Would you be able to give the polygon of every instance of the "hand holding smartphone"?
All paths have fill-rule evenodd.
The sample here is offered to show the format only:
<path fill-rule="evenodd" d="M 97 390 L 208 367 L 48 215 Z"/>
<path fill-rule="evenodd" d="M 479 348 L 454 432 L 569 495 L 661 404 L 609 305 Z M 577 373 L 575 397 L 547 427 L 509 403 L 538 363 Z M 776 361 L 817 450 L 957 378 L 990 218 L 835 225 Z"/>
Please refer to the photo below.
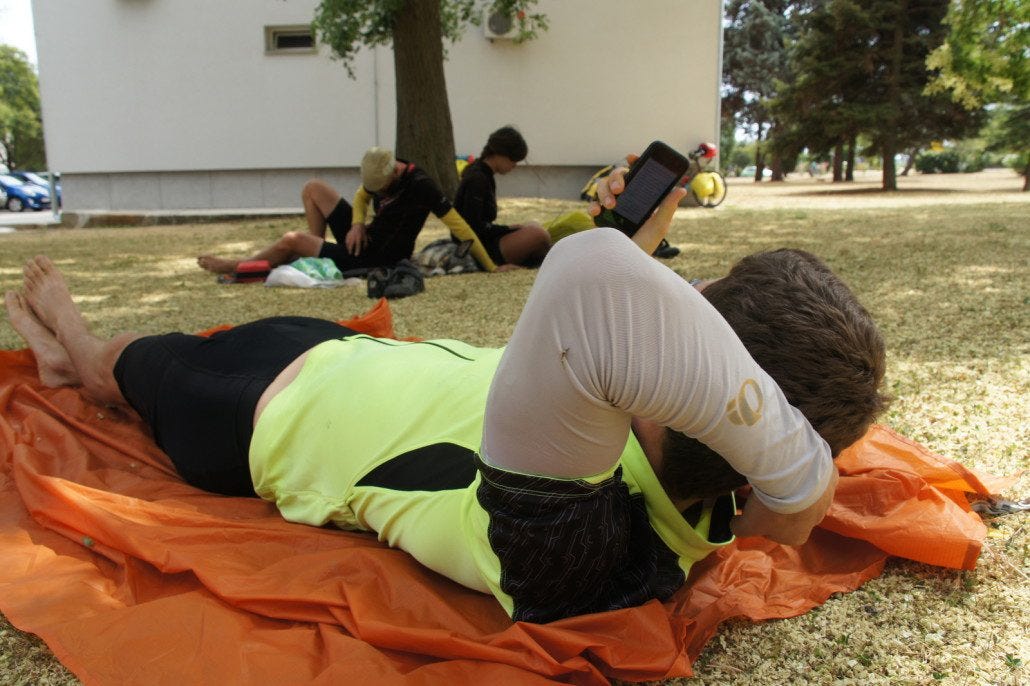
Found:
<path fill-rule="evenodd" d="M 632 237 L 649 218 L 661 202 L 688 170 L 690 163 L 688 159 L 663 142 L 654 140 L 632 165 L 624 177 L 624 190 L 617 198 L 616 206 L 610 209 L 602 207 L 600 214 L 594 218 L 595 225 L 614 227 Z"/>

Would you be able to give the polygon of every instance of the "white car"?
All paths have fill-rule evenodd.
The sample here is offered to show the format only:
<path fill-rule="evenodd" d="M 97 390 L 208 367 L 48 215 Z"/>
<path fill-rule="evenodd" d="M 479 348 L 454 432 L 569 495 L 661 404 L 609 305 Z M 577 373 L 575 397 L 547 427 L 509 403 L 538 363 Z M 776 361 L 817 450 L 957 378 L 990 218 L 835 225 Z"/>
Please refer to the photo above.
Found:
<path fill-rule="evenodd" d="M 751 178 L 755 177 L 757 169 L 756 165 L 749 165 L 744 167 L 740 174 L 741 177 L 747 177 Z M 763 167 L 762 180 L 771 177 L 771 170 L 767 167 Z"/>

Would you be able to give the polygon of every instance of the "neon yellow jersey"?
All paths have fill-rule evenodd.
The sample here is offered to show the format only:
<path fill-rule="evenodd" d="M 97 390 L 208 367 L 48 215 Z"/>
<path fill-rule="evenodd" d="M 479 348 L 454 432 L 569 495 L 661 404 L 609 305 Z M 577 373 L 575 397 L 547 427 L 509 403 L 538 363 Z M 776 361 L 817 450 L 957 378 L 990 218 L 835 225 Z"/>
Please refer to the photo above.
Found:
<path fill-rule="evenodd" d="M 510 615 L 516 604 L 501 583 L 501 561 L 490 540 L 491 513 L 486 511 L 477 496 L 484 477 L 477 465 L 487 393 L 503 350 L 478 348 L 451 339 L 410 343 L 359 335 L 323 343 L 312 349 L 298 377 L 268 404 L 255 427 L 250 450 L 250 471 L 257 494 L 276 505 L 286 520 L 318 526 L 331 522 L 339 528 L 375 532 L 381 541 L 410 553 L 424 565 L 468 587 L 495 595 Z M 584 482 L 597 482 L 620 475 L 631 495 L 643 495 L 648 523 L 674 556 L 683 580 L 691 564 L 731 540 L 723 524 L 710 542 L 711 510 L 708 506 L 694 527 L 688 524 L 665 494 L 632 433 L 617 466 Z"/>

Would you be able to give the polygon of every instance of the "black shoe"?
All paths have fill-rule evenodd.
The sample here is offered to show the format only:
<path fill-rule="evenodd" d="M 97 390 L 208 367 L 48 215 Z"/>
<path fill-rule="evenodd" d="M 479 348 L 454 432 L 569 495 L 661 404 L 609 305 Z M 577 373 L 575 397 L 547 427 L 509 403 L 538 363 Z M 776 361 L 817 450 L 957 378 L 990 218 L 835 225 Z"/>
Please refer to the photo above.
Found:
<path fill-rule="evenodd" d="M 367 297 L 372 298 L 378 298 L 383 297 L 389 280 L 390 273 L 388 269 L 384 267 L 379 267 L 368 270 L 366 277 L 367 281 Z"/>
<path fill-rule="evenodd" d="M 667 259 L 675 257 L 681 253 L 680 249 L 674 246 L 670 245 L 666 239 L 662 239 L 660 243 L 653 253 L 653 256 L 660 258 Z"/>

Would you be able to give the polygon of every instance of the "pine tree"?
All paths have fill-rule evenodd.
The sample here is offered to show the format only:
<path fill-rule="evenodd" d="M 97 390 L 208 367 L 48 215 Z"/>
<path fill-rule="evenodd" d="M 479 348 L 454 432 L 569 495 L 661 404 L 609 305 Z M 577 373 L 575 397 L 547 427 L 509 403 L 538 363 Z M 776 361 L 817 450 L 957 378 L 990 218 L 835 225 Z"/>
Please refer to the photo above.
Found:
<path fill-rule="evenodd" d="M 818 150 L 834 149 L 839 159 L 848 144 L 852 155 L 859 134 L 871 141 L 869 151 L 883 157 L 883 190 L 897 190 L 896 154 L 930 138 L 959 137 L 979 125 L 980 113 L 965 111 L 950 104 L 945 98 L 923 93 L 933 74 L 926 67 L 926 57 L 943 42 L 947 30 L 942 21 L 948 8 L 949 0 L 813 0 L 799 14 L 799 38 L 791 54 L 793 69 L 800 77 L 780 95 L 773 108 L 778 117 L 791 122 L 790 142 L 802 141 Z"/>
<path fill-rule="evenodd" d="M 779 128 L 779 123 L 768 108 L 769 102 L 775 97 L 778 85 L 790 79 L 787 47 L 793 28 L 788 19 L 788 10 L 793 3 L 783 0 L 732 0 L 726 4 L 723 61 L 723 112 L 732 113 L 735 125 L 754 132 L 757 139 L 755 163 L 757 168 L 755 181 L 761 181 L 766 163 L 764 143 Z M 772 161 L 773 178 L 780 181 L 783 172 L 780 156 L 774 153 Z"/>

